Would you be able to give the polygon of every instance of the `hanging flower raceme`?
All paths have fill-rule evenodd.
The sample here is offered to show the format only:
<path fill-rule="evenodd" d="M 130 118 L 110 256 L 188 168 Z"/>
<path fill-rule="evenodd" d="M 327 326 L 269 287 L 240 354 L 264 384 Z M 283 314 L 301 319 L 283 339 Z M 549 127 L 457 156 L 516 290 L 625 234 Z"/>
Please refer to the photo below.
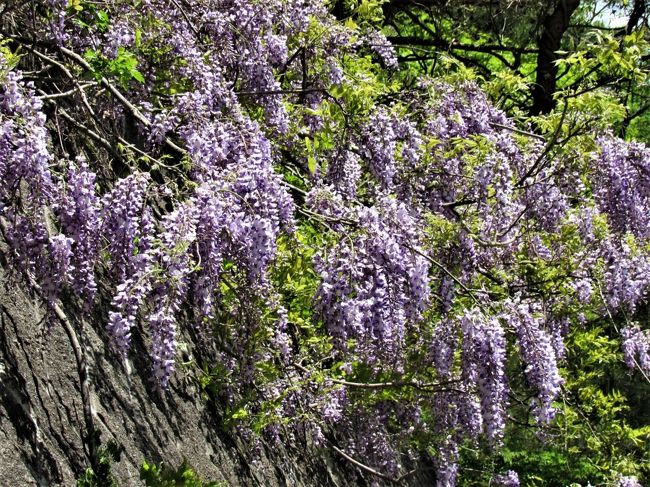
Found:
<path fill-rule="evenodd" d="M 65 186 L 62 191 L 63 195 L 62 203 L 56 207 L 63 232 L 71 238 L 73 242 L 72 264 L 74 268 L 71 283 L 72 288 L 89 303 L 93 301 L 97 288 L 95 277 L 95 266 L 99 259 L 99 253 L 101 242 L 101 233 L 97 231 L 101 226 L 100 212 L 101 208 L 100 200 L 95 191 L 95 183 L 96 175 L 91 171 L 85 161 L 81 161 L 77 168 L 74 164 L 70 165 Z"/>
<path fill-rule="evenodd" d="M 428 262 L 417 250 L 418 243 L 415 223 L 407 208 L 390 199 L 386 199 L 376 208 L 360 209 L 358 215 L 358 230 L 354 236 L 343 238 L 327 257 L 318 256 L 315 265 L 322 278 L 316 296 L 318 314 L 325 323 L 330 334 L 336 338 L 338 346 L 344 350 L 347 339 L 356 339 L 359 351 L 369 363 L 391 357 L 398 361 L 405 337 L 411 328 L 420 318 L 429 300 Z"/>
<path fill-rule="evenodd" d="M 556 354 L 550 334 L 544 329 L 542 320 L 537 314 L 534 306 L 528 304 L 511 301 L 506 304 L 503 316 L 504 321 L 514 326 L 525 375 L 528 385 L 538 394 L 532 401 L 532 407 L 538 422 L 542 424 L 549 424 L 553 418 L 556 411 L 552 404 L 558 395 L 563 381 L 559 373 Z"/>
<path fill-rule="evenodd" d="M 146 205 L 146 191 L 149 180 L 147 174 L 137 173 L 118 182 L 113 190 L 103 197 L 101 214 L 102 222 L 101 233 L 108 245 L 107 250 L 110 256 L 110 268 L 114 277 L 117 281 L 116 292 L 112 300 L 107 331 L 116 350 L 125 358 L 130 347 L 131 330 L 135 324 L 139 310 L 151 290 L 153 269 L 154 221 L 151 208 Z"/>
<path fill-rule="evenodd" d="M 508 389 L 504 370 L 506 354 L 505 345 L 505 333 L 497 318 L 486 318 L 481 311 L 474 309 L 464 314 L 460 320 L 460 327 L 463 333 L 462 352 L 463 356 L 462 360 L 464 380 L 470 387 L 478 389 L 484 430 L 488 439 L 493 443 L 500 443 L 504 432 Z"/>
<path fill-rule="evenodd" d="M 650 215 L 647 209 L 650 205 L 650 150 L 642 144 L 632 142 L 628 143 L 613 137 L 601 137 L 598 141 L 601 153 L 595 156 L 594 167 L 595 175 L 593 183 L 595 196 L 600 210 L 608 215 L 608 221 L 616 231 L 623 233 L 630 232 L 639 238 L 647 238 L 650 234 Z"/>

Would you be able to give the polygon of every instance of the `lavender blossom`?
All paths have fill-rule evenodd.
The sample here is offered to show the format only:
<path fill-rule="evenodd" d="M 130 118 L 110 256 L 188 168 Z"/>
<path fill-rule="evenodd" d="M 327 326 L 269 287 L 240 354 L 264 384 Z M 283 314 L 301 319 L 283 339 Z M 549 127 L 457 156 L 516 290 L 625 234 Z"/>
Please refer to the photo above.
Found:
<path fill-rule="evenodd" d="M 533 401 L 533 409 L 539 424 L 548 424 L 553 419 L 555 412 L 552 403 L 560 392 L 560 388 L 563 382 L 558 370 L 556 354 L 552 345 L 551 337 L 542 327 L 540 318 L 534 316 L 533 311 L 529 305 L 512 303 L 511 310 L 503 318 L 513 324 L 515 328 L 521 356 L 525 367 L 524 372 L 529 386 L 536 390 L 538 395 Z"/>
<path fill-rule="evenodd" d="M 494 476 L 491 481 L 491 485 L 505 487 L 519 487 L 520 484 L 518 475 L 515 471 L 509 470 L 506 473 Z"/>

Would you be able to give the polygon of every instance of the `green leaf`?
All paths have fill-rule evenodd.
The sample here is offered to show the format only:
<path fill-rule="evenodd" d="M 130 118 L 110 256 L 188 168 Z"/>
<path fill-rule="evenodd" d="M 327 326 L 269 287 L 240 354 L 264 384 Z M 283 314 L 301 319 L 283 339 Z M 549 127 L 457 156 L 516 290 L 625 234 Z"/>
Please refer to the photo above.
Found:
<path fill-rule="evenodd" d="M 137 69 L 134 69 L 130 71 L 132 78 L 141 83 L 144 83 L 145 80 L 143 76 Z"/>
<path fill-rule="evenodd" d="M 231 414 L 231 418 L 234 419 L 244 419 L 248 417 L 249 417 L 249 412 L 244 407 L 238 409 L 233 413 Z"/>
<path fill-rule="evenodd" d="M 307 151 L 308 168 L 311 174 L 315 174 L 317 167 L 316 157 L 314 157 L 313 148 L 311 140 L 307 137 L 305 137 L 305 143 Z"/>

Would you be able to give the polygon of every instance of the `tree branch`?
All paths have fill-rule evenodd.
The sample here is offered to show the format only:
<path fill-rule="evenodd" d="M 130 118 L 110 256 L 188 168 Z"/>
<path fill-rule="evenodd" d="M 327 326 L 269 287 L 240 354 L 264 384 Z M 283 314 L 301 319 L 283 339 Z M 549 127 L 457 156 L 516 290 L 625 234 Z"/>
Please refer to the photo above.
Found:
<path fill-rule="evenodd" d="M 440 391 L 442 387 L 460 382 L 459 380 L 455 380 L 437 383 L 423 383 L 416 381 L 397 381 L 374 383 L 364 383 L 347 381 L 333 378 L 328 378 L 326 379 L 336 384 L 343 385 L 348 387 L 366 389 L 384 389 L 409 387 L 430 392 Z M 293 364 L 296 368 L 305 373 L 312 374 L 310 370 L 295 361 Z M 464 393 L 464 391 L 453 389 L 454 392 Z"/>
<path fill-rule="evenodd" d="M 420 46 L 433 47 L 445 50 L 461 50 L 471 52 L 479 52 L 493 54 L 499 52 L 508 52 L 520 54 L 537 54 L 539 50 L 528 48 L 520 48 L 511 46 L 495 45 L 489 44 L 477 45 L 463 44 L 455 42 L 449 42 L 438 38 L 434 39 L 424 38 L 416 36 L 390 36 L 386 38 L 393 46 L 400 47 Z"/>

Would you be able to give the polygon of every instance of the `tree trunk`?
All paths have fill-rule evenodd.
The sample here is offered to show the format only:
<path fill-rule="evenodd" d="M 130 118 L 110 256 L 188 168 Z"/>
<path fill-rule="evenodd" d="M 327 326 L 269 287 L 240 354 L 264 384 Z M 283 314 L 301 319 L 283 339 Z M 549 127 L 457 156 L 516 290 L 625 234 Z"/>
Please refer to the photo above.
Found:
<path fill-rule="evenodd" d="M 631 34 L 645 13 L 646 9 L 646 0 L 635 0 L 633 8 L 628 22 L 626 28 L 626 34 Z"/>
<path fill-rule="evenodd" d="M 569 25 L 570 18 L 580 4 L 580 0 L 559 0 L 553 12 L 543 21 L 543 30 L 538 42 L 538 50 L 536 83 L 533 89 L 533 103 L 530 111 L 531 115 L 548 114 L 554 107 L 555 103 L 553 96 L 556 90 L 557 74 L 558 70 L 555 62 L 558 58 L 557 52 L 561 46 L 561 40 Z"/>

